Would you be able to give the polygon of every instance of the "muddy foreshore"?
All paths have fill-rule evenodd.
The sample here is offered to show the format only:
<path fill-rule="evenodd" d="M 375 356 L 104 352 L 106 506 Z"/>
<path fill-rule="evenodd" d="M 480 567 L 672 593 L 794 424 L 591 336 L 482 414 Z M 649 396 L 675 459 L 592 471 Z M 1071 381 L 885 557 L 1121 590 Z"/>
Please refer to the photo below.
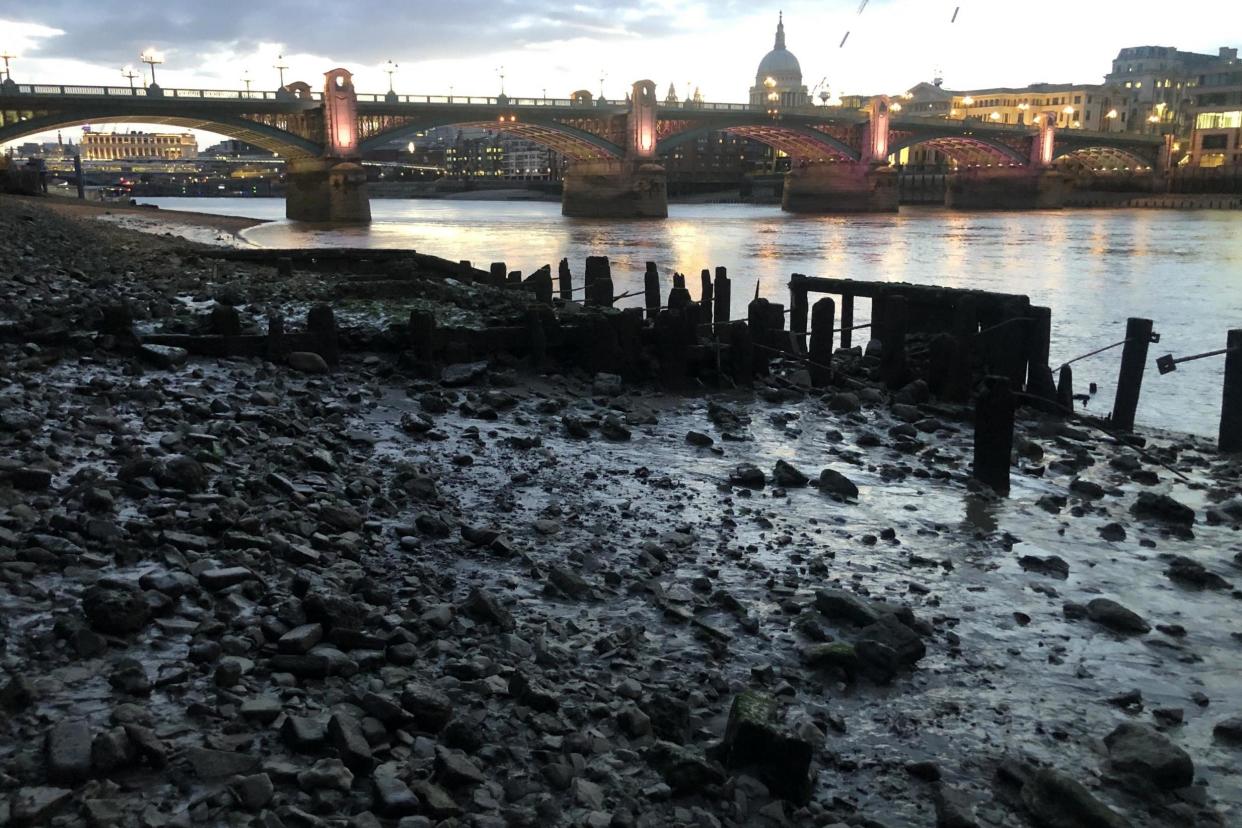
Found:
<path fill-rule="evenodd" d="M 103 309 L 128 300 L 142 332 L 198 329 L 215 301 L 236 307 L 247 327 L 334 294 L 325 276 L 199 258 L 193 244 L 58 214 L 30 201 L 0 199 L 0 722 L 0 826 L 766 826 L 1224 826 L 1242 824 L 1242 651 L 1239 465 L 1196 438 L 1147 432 L 1144 456 L 1059 420 L 1020 411 L 1012 496 L 1000 500 L 969 481 L 972 427 L 964 411 L 863 388 L 821 396 L 786 380 L 741 393 L 678 397 L 582 373 L 533 372 L 502 358 L 426 380 L 408 374 L 399 355 L 346 351 L 338 371 L 308 374 L 258 359 L 172 361 L 160 368 L 99 331 Z M 445 317 L 478 314 L 477 288 L 457 286 L 425 301 Z"/>

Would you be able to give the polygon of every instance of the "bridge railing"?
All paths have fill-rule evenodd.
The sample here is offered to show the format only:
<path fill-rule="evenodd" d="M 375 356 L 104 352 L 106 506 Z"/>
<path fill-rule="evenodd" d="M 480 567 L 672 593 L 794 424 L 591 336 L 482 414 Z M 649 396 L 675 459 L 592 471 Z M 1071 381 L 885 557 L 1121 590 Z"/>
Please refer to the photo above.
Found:
<path fill-rule="evenodd" d="M 184 99 L 241 100 L 291 100 L 289 93 L 282 94 L 274 91 L 179 89 L 173 88 L 161 89 L 158 93 L 154 93 L 146 87 L 125 87 L 23 84 L 17 86 L 18 94 L 76 96 L 173 98 Z M 312 93 L 316 100 L 321 97 L 319 93 Z"/>

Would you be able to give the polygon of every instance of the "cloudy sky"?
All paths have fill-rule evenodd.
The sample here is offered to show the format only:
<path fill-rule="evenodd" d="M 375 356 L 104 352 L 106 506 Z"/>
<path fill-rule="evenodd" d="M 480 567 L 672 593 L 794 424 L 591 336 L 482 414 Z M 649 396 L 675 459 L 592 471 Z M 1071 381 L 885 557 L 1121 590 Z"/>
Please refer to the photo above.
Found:
<path fill-rule="evenodd" d="M 575 89 L 605 90 L 609 97 L 621 97 L 632 80 L 652 78 L 663 94 L 672 81 L 680 94 L 697 85 L 710 101 L 744 101 L 759 60 L 771 46 L 778 8 L 784 9 L 789 49 L 798 56 L 809 88 L 826 78 L 832 93 L 900 92 L 942 70 L 947 86 L 958 89 L 1040 82 L 1099 82 L 1119 47 L 1155 44 L 1214 53 L 1222 45 L 1242 45 L 1242 14 L 1236 0 L 1199 0 L 1192 15 L 1149 0 L 875 0 L 779 1 L 768 6 L 734 0 L 461 0 L 396 4 L 374 0 L 177 3 L 160 0 L 40 0 L 0 9 L 0 49 L 16 55 L 12 77 L 19 82 L 126 85 L 120 69 L 128 63 L 144 71 L 138 54 L 154 46 L 167 60 L 157 71 L 161 86 L 240 89 L 247 69 L 256 89 L 277 87 L 277 54 L 290 66 L 286 77 L 320 85 L 324 71 L 340 64 L 354 71 L 360 91 L 386 90 L 385 61 L 398 63 L 397 91 L 418 94 L 496 94 L 502 65 L 508 94 L 566 96 Z"/>

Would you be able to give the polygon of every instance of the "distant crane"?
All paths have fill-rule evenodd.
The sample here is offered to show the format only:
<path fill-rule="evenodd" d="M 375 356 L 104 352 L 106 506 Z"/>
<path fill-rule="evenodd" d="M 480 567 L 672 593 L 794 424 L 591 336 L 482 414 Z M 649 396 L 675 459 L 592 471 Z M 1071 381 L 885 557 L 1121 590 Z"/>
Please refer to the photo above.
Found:
<path fill-rule="evenodd" d="M 827 105 L 828 100 L 832 97 L 828 84 L 828 79 L 825 75 L 811 90 L 810 95 L 812 100 L 817 94 L 823 105 Z"/>

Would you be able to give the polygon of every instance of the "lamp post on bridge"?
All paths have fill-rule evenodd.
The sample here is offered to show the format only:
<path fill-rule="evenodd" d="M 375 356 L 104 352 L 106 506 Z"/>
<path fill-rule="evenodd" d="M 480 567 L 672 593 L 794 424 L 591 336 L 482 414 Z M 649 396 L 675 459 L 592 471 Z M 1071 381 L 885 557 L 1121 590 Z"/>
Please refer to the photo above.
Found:
<path fill-rule="evenodd" d="M 127 65 L 121 69 L 121 75 L 128 80 L 131 94 L 134 94 L 135 87 L 133 82 L 136 78 L 140 77 L 140 73 L 136 72 L 131 65 Z"/>
<path fill-rule="evenodd" d="M 393 77 L 398 68 L 398 64 L 389 59 L 386 64 L 384 71 L 389 75 L 389 88 L 386 97 L 386 101 L 390 103 L 397 103 L 397 97 L 394 90 L 394 84 Z"/>
<path fill-rule="evenodd" d="M 11 83 L 10 61 L 18 56 L 7 52 L 0 54 L 0 59 L 4 60 L 4 80 Z"/>
<path fill-rule="evenodd" d="M 248 69 L 244 69 L 241 80 L 245 86 L 245 94 L 247 98 L 250 98 L 252 79 Z"/>
<path fill-rule="evenodd" d="M 156 81 L 156 66 L 164 62 L 164 56 L 153 48 L 149 48 L 140 55 L 140 61 L 150 66 L 151 76 L 151 82 L 148 88 L 148 94 L 157 95 L 161 94 L 161 90 Z"/>
<path fill-rule="evenodd" d="M 289 68 L 285 62 L 282 54 L 277 56 L 277 61 L 273 66 L 279 73 L 279 89 L 284 91 L 285 87 L 284 71 Z"/>

